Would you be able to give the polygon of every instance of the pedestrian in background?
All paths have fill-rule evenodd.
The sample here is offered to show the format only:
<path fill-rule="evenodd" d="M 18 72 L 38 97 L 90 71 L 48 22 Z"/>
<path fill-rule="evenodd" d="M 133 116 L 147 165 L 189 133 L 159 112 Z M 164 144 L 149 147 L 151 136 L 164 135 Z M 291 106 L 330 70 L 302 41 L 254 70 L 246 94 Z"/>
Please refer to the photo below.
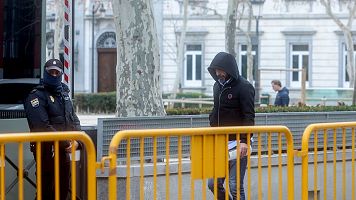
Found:
<path fill-rule="evenodd" d="M 57 59 L 50 59 L 45 64 L 43 74 L 43 79 L 38 87 L 37 85 L 30 93 L 24 102 L 24 106 L 27 117 L 27 119 L 31 132 L 46 132 L 69 131 L 80 131 L 80 122 L 74 111 L 72 102 L 69 96 L 69 89 L 66 85 L 62 83 L 63 69 L 63 63 Z M 41 148 L 42 168 L 41 174 L 42 180 L 42 199 L 55 199 L 54 164 L 54 142 L 42 142 Z M 70 165 L 69 152 L 71 152 L 72 144 L 76 150 L 78 147 L 78 142 L 61 141 L 59 144 L 59 151 L 60 191 L 60 199 L 63 200 L 67 199 L 69 190 L 70 172 Z M 36 143 L 32 142 L 30 146 L 36 161 Z"/>
<path fill-rule="evenodd" d="M 212 112 L 209 116 L 210 124 L 212 127 L 235 126 L 250 126 L 254 125 L 255 112 L 254 107 L 254 101 L 255 91 L 253 87 L 244 77 L 240 76 L 235 58 L 230 54 L 224 52 L 220 52 L 213 59 L 208 69 L 209 72 L 216 82 L 213 87 L 214 105 Z M 247 141 L 251 139 L 245 134 L 240 134 L 240 142 L 236 140 L 236 135 L 230 135 L 228 147 L 229 155 L 240 153 L 240 178 L 239 182 L 240 186 L 240 199 L 245 200 L 244 185 L 244 178 L 246 169 L 248 148 Z M 230 199 L 236 199 L 236 162 L 236 156 L 230 156 L 229 161 L 229 179 Z M 225 191 L 224 184 L 225 178 L 217 178 L 217 199 L 221 200 L 225 199 Z M 208 179 L 208 188 L 214 193 L 214 179 Z M 237 142 L 239 142 L 240 149 L 237 149 Z"/>
<path fill-rule="evenodd" d="M 289 96 L 289 90 L 285 87 L 282 88 L 281 82 L 278 80 L 272 80 L 271 83 L 273 90 L 277 93 L 274 104 L 276 106 L 288 106 L 289 104 L 290 99 Z"/>

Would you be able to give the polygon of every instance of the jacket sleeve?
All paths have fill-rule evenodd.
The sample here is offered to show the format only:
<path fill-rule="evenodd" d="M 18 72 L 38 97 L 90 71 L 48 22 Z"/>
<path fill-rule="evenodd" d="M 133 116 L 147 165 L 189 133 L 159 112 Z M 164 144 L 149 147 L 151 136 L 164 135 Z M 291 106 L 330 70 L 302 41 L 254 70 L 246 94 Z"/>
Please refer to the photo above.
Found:
<path fill-rule="evenodd" d="M 69 98 L 69 101 L 65 101 L 68 103 L 65 103 L 66 116 L 67 120 L 71 121 L 70 122 L 70 126 L 66 129 L 68 130 L 75 131 L 79 131 L 81 130 L 80 121 L 78 117 L 75 112 L 74 107 L 73 101 L 70 99 L 69 94 L 70 91 L 67 85 L 63 84 L 62 85 L 64 92 L 61 94 L 63 99 Z"/>
<path fill-rule="evenodd" d="M 73 127 L 75 131 L 81 131 L 81 127 L 79 118 L 78 117 L 74 111 L 74 107 L 73 110 L 73 119 L 74 117 Z M 81 150 L 82 150 L 84 146 L 84 145 L 81 141 L 77 141 L 78 143 L 78 148 L 76 149 Z"/>
<path fill-rule="evenodd" d="M 255 114 L 254 103 L 255 91 L 252 85 L 248 84 L 242 89 L 240 97 L 241 107 L 242 126 L 253 126 L 255 123 Z M 247 143 L 247 136 L 244 134 L 242 134 L 240 138 L 242 143 Z M 252 137 L 252 133 L 250 136 Z"/>
<path fill-rule="evenodd" d="M 28 123 L 31 131 L 34 132 L 55 131 L 57 130 L 50 124 L 49 119 L 47 112 L 46 107 L 47 102 L 43 96 L 38 93 L 41 93 L 37 91 L 37 92 L 29 94 L 24 103 L 24 106 L 27 118 Z"/>
<path fill-rule="evenodd" d="M 81 129 L 80 121 L 74 110 L 74 107 L 73 110 L 73 121 L 74 119 L 73 124 L 74 130 L 78 131 L 82 130 Z"/>
<path fill-rule="evenodd" d="M 217 110 L 219 109 L 218 106 L 218 100 L 216 95 L 218 91 L 215 90 L 217 90 L 216 86 L 217 88 L 216 83 L 213 88 L 214 102 L 213 108 L 210 114 L 209 113 L 209 118 L 210 126 L 213 127 L 217 127 L 218 125 L 217 116 L 218 118 L 217 113 L 218 113 Z"/>
<path fill-rule="evenodd" d="M 217 127 L 218 125 L 217 118 L 216 114 L 217 116 L 217 109 L 218 109 L 216 104 L 214 103 L 213 109 L 212 110 L 210 114 L 209 113 L 209 118 L 210 126 L 213 127 Z"/>

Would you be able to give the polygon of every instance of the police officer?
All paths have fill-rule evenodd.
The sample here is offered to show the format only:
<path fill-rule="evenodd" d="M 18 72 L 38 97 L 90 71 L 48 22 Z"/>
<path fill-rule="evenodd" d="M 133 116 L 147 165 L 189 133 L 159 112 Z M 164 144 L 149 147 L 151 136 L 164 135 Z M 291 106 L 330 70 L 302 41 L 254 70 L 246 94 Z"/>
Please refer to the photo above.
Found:
<path fill-rule="evenodd" d="M 69 89 L 66 85 L 62 83 L 63 69 L 63 65 L 61 61 L 57 59 L 50 59 L 45 63 L 43 75 L 40 85 L 34 88 L 30 93 L 24 102 L 24 106 L 27 117 L 27 119 L 31 132 L 45 132 L 68 131 L 76 131 L 80 130 L 80 122 L 74 111 L 72 103 L 69 96 Z M 54 175 L 54 142 L 43 142 L 41 146 L 42 168 L 42 199 L 54 199 L 55 190 Z M 71 152 L 72 144 L 76 150 L 78 147 L 78 142 L 62 141 L 59 143 L 60 195 L 60 199 L 66 199 L 69 191 L 70 171 L 70 167 L 69 152 Z M 35 143 L 31 143 L 31 150 L 35 157 L 36 153 Z"/>

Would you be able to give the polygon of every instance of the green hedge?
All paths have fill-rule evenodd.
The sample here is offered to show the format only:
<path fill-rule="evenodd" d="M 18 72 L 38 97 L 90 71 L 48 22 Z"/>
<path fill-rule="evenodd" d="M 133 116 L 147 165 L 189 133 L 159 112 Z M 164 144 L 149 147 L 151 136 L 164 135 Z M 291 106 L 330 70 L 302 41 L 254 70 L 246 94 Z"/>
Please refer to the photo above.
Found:
<path fill-rule="evenodd" d="M 115 113 L 116 107 L 116 92 L 111 92 L 109 93 L 80 94 L 75 94 L 74 102 L 77 112 L 86 113 Z M 317 112 L 340 111 L 356 111 L 356 106 L 298 106 L 282 107 L 269 106 L 265 107 L 260 107 L 256 108 L 256 113 L 262 113 L 285 112 Z M 185 104 L 186 108 L 182 108 L 176 107 L 176 103 L 174 108 L 165 110 L 168 115 L 188 115 L 207 114 L 211 112 L 212 106 L 210 105 L 206 105 L 202 109 L 198 108 L 197 104 L 193 104 L 189 107 Z M 184 94 L 178 94 L 177 97 L 182 98 L 184 97 L 189 98 L 197 98 L 201 97 L 204 98 L 208 96 L 197 93 L 186 93 Z M 169 95 L 163 95 L 166 97 Z"/>
<path fill-rule="evenodd" d="M 103 93 L 83 94 L 75 94 L 74 101 L 75 106 L 77 110 L 77 112 L 86 113 L 115 113 L 116 107 L 116 93 L 114 92 L 110 92 L 108 93 Z"/>
<path fill-rule="evenodd" d="M 299 107 L 295 106 L 285 107 L 267 106 L 269 107 L 259 107 L 255 109 L 256 113 L 264 113 L 285 112 L 324 112 L 343 111 L 356 111 L 356 106 L 307 106 Z M 203 109 L 195 108 L 176 108 L 172 109 L 166 109 L 167 114 L 170 115 L 189 115 L 204 114 L 208 114 L 210 113 L 212 108 L 201 108 Z"/>
<path fill-rule="evenodd" d="M 176 95 L 176 99 L 189 98 L 206 98 L 211 97 L 206 95 L 202 93 L 199 93 L 187 92 L 185 93 L 177 93 Z M 171 96 L 173 95 L 170 93 L 166 93 L 161 96 L 165 99 L 172 97 Z"/>
<path fill-rule="evenodd" d="M 74 101 L 75 106 L 77 110 L 77 112 L 84 113 L 115 113 L 116 107 L 116 92 L 110 92 L 108 93 L 95 93 L 75 94 Z M 177 99 L 190 98 L 205 98 L 210 97 L 201 93 L 178 93 L 176 97 Z M 185 106 L 187 108 L 192 108 L 197 107 L 197 104 L 190 104 L 186 103 Z M 174 108 L 178 108 L 182 107 L 180 103 L 175 103 Z M 165 94 L 164 93 L 163 98 L 167 98 L 172 94 Z M 202 105 L 205 107 L 212 107 L 209 105 Z"/>
<path fill-rule="evenodd" d="M 211 112 L 212 108 L 206 108 L 204 107 L 200 109 L 198 108 L 178 108 L 166 109 L 167 116 L 168 115 L 194 115 L 207 114 Z"/>

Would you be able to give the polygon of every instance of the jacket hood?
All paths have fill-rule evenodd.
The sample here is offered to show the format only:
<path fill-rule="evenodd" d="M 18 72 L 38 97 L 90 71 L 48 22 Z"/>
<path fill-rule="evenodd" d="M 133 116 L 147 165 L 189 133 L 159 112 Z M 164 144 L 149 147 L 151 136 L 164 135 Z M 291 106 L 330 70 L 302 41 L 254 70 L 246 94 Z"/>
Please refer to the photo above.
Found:
<path fill-rule="evenodd" d="M 285 87 L 283 87 L 282 90 L 281 90 L 278 92 L 285 93 L 289 94 L 289 90 Z"/>
<path fill-rule="evenodd" d="M 216 76 L 215 69 L 217 69 L 218 68 L 223 70 L 224 71 L 236 80 L 238 79 L 239 75 L 238 67 L 235 59 L 234 56 L 228 53 L 224 52 L 219 52 L 214 58 L 208 68 L 208 70 L 211 75 L 214 79 L 216 81 L 218 81 L 218 77 Z"/>

